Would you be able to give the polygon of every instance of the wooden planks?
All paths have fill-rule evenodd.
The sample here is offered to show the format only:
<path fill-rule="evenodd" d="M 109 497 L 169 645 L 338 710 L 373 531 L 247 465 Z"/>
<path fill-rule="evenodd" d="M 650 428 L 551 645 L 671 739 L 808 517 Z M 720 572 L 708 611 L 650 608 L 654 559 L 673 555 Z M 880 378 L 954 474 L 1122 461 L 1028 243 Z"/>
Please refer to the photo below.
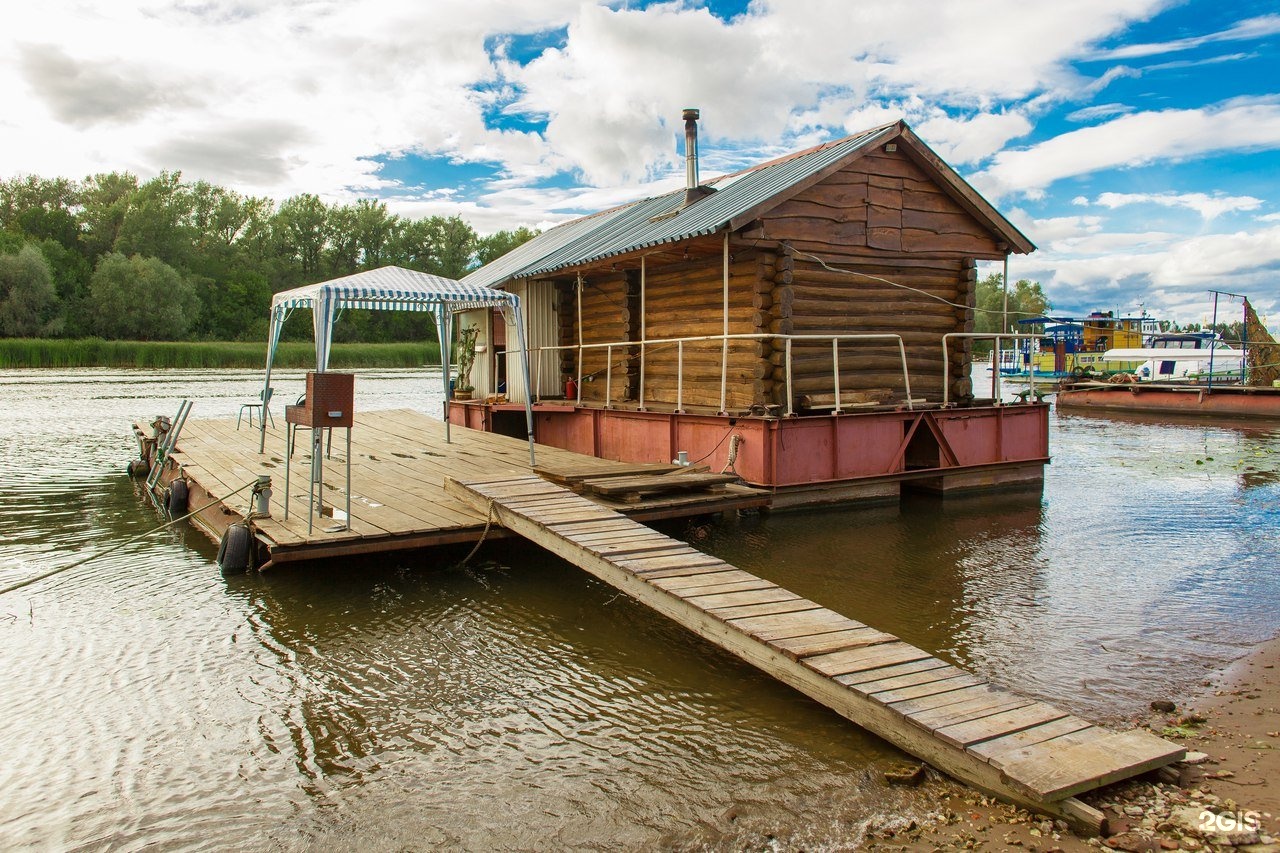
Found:
<path fill-rule="evenodd" d="M 331 517 L 316 518 L 308 532 L 308 475 L 310 471 L 310 443 L 304 430 L 293 455 L 289 495 L 284 492 L 284 418 L 267 430 L 266 453 L 258 454 L 258 430 L 236 429 L 235 420 L 192 419 L 186 424 L 173 459 L 186 476 L 212 496 L 225 495 L 263 473 L 273 477 L 272 516 L 253 520 L 256 531 L 268 541 L 272 562 L 300 559 L 300 555 L 335 556 L 396 550 L 478 539 L 485 527 L 487 513 L 446 493 L 445 478 L 456 475 L 479 482 L 512 481 L 505 499 L 521 504 L 556 503 L 556 495 L 529 488 L 528 443 L 503 436 L 455 427 L 451 444 L 444 442 L 444 423 L 415 411 L 358 412 L 351 436 L 351 530 L 329 530 L 337 524 Z M 669 478 L 685 476 L 676 465 L 634 466 L 551 448 L 538 448 L 539 466 L 569 477 L 590 479 L 632 476 L 667 471 Z M 749 489 L 731 485 L 718 494 L 692 493 L 670 498 L 643 498 L 626 506 L 626 511 L 639 513 L 694 514 L 731 507 L 735 501 L 765 499 Z M 346 506 L 346 435 L 338 429 L 325 468 L 325 511 Z M 584 525 L 594 533 L 621 532 L 603 520 L 610 511 L 592 502 L 553 519 L 568 532 L 574 524 Z M 601 552 L 637 557 L 662 554 L 642 543 L 631 547 L 598 540 Z M 248 499 L 235 499 L 232 517 L 242 516 L 248 509 Z M 283 518 L 287 501 L 290 518 Z"/>
<path fill-rule="evenodd" d="M 1017 757 L 1002 764 L 1002 771 L 1017 783 L 1043 797 L 1055 799 L 1065 797 L 1157 768 L 1181 759 L 1186 754 L 1183 748 L 1143 731 L 1110 732 L 1094 728 L 1098 735 L 1077 743 L 1062 743 L 1062 738 L 1045 741 L 1018 751 Z"/>
<path fill-rule="evenodd" d="M 664 474 L 644 476 L 629 476 L 582 481 L 581 486 L 585 492 L 628 502 L 636 502 L 645 496 L 656 495 L 665 495 L 678 492 L 693 492 L 722 487 L 739 479 L 736 475 L 704 473 L 690 474 Z"/>
<path fill-rule="evenodd" d="M 945 771 L 1020 804 L 1075 820 L 1100 821 L 1100 814 L 1071 797 L 1074 793 L 1176 760 L 1182 749 L 1148 735 L 1108 733 L 1043 702 L 999 688 L 893 636 L 828 609 L 783 588 L 615 514 L 595 508 L 581 495 L 532 479 L 528 482 L 466 483 L 450 480 L 447 489 L 475 506 L 493 507 L 501 523 L 573 562 L 708 639 Z M 587 517 L 594 519 L 562 523 L 561 519 Z"/>

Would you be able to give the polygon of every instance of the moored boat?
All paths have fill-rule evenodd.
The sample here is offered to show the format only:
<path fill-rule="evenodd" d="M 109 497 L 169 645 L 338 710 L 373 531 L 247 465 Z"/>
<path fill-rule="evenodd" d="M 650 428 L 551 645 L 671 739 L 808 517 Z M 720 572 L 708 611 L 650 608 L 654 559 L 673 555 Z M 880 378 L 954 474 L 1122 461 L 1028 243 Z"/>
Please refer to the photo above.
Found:
<path fill-rule="evenodd" d="M 1110 352 L 1116 348 L 1136 348 L 1144 345 L 1155 330 L 1156 320 L 1146 315 L 1118 317 L 1112 312 L 1095 311 L 1082 318 L 1063 316 L 1039 316 L 1020 320 L 1018 324 L 1026 330 L 1042 335 L 1038 339 L 1024 338 L 1015 348 L 1001 352 L 1000 373 L 1007 377 L 1025 377 L 1060 378 L 1108 375 L 1135 370 L 1143 359 L 1113 359 Z"/>
<path fill-rule="evenodd" d="M 1111 362 L 1142 362 L 1133 374 L 1143 381 L 1200 380 L 1212 376 L 1215 381 L 1244 381 L 1244 350 L 1232 348 L 1222 341 L 1220 335 L 1212 332 L 1182 332 L 1155 335 L 1146 346 L 1135 348 L 1119 348 L 1106 351 L 1102 357 Z"/>
<path fill-rule="evenodd" d="M 1246 298 L 1244 330 L 1247 342 L 1241 350 L 1226 345 L 1215 332 L 1178 333 L 1157 335 L 1142 348 L 1119 348 L 1103 354 L 1112 359 L 1141 359 L 1135 372 L 1114 375 L 1107 381 L 1079 381 L 1062 385 L 1055 401 L 1059 409 L 1138 412 L 1222 418 L 1244 418 L 1280 421 L 1280 377 L 1276 376 L 1280 358 L 1280 347 L 1266 330 Z"/>

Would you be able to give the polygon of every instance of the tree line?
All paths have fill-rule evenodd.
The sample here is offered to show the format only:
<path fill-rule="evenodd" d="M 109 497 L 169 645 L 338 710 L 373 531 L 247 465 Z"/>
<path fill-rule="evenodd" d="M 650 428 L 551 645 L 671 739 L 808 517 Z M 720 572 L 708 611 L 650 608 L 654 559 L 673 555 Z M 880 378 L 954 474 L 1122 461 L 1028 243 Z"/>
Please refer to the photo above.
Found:
<path fill-rule="evenodd" d="M 411 219 L 390 213 L 383 202 L 364 198 L 353 204 L 328 204 L 313 194 L 296 195 L 278 204 L 269 198 L 248 196 L 203 181 L 183 182 L 180 172 L 165 172 L 144 182 L 128 172 L 110 172 L 78 181 L 25 175 L 0 182 L 0 337 L 104 338 L 110 340 L 264 340 L 272 294 L 280 291 L 391 264 L 456 279 L 521 244 L 538 233 L 523 227 L 482 237 L 459 216 Z M 353 312 L 335 328 L 335 339 L 367 341 L 435 340 L 434 323 L 428 315 L 411 312 Z M 310 323 L 288 323 L 285 337 L 308 337 Z"/>
<path fill-rule="evenodd" d="M 1011 283 L 1008 292 L 1008 331 L 1022 333 L 1027 331 L 1026 327 L 1017 325 L 1020 320 L 1043 316 L 1052 309 L 1052 304 L 1038 283 L 1023 279 Z M 993 333 L 1000 331 L 1004 313 L 1004 290 L 1002 276 L 996 272 L 977 282 L 975 328 L 976 332 Z M 1164 333 L 1216 331 L 1225 342 L 1237 344 L 1245 340 L 1244 320 L 1222 321 L 1214 325 L 1195 322 L 1180 324 L 1175 321 L 1152 318 L 1152 331 Z"/>

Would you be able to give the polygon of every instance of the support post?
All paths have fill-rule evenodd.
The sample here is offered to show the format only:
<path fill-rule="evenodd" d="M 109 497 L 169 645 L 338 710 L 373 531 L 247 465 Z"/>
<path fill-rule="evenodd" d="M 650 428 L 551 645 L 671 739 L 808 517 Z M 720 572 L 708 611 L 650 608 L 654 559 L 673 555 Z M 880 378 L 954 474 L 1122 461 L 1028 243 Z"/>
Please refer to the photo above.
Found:
<path fill-rule="evenodd" d="M 641 338 L 639 365 L 640 369 L 639 383 L 638 404 L 640 410 L 645 410 L 645 378 L 646 356 L 647 327 L 646 318 L 646 256 L 642 255 L 640 261 L 640 340 Z"/>
<path fill-rule="evenodd" d="M 729 319 L 729 282 L 730 274 L 729 231 L 726 227 L 723 242 L 723 264 L 722 350 L 720 393 L 720 399 L 719 414 L 725 414 L 727 409 L 727 370 Z"/>

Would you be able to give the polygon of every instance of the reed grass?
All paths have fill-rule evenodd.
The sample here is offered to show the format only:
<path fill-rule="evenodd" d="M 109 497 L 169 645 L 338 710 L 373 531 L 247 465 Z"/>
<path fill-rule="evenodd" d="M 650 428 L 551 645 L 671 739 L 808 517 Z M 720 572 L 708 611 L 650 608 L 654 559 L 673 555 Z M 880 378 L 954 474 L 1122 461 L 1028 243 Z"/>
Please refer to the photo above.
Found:
<path fill-rule="evenodd" d="M 18 339 L 0 339 L 0 368 L 75 368 L 98 367 L 156 369 L 261 368 L 265 362 L 265 343 L 245 342 L 159 342 L 109 341 L 101 339 Z M 378 368 L 411 367 L 440 363 L 439 346 L 433 343 L 350 343 L 333 345 L 329 365 L 334 368 Z M 281 342 L 274 363 L 278 368 L 307 368 L 315 365 L 314 346 L 309 342 Z"/>

